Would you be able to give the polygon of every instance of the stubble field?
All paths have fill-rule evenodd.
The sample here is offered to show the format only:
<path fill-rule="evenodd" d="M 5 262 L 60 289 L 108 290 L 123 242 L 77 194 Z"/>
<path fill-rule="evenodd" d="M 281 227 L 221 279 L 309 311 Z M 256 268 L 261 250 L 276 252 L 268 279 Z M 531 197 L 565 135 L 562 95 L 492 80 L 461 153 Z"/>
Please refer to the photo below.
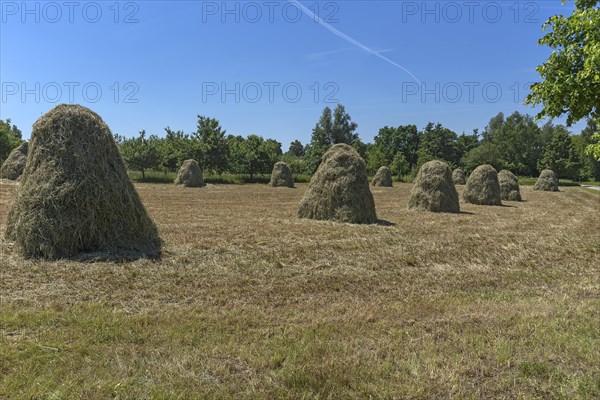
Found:
<path fill-rule="evenodd" d="M 296 189 L 274 189 L 261 185 L 221 185 L 189 190 L 168 185 L 136 185 L 165 242 L 161 261 L 141 260 L 129 263 L 80 263 L 72 261 L 47 262 L 21 259 L 8 242 L 0 241 L 0 398 L 98 398 L 355 398 L 592 399 L 600 396 L 600 197 L 576 187 L 561 188 L 561 193 L 541 193 L 522 186 L 523 203 L 505 202 L 504 208 L 461 204 L 461 215 L 407 211 L 411 185 L 372 189 L 381 225 L 363 226 L 296 219 L 296 208 L 307 186 L 301 183 Z M 0 236 L 4 233 L 7 211 L 18 185 L 3 180 L 0 184 Z"/>

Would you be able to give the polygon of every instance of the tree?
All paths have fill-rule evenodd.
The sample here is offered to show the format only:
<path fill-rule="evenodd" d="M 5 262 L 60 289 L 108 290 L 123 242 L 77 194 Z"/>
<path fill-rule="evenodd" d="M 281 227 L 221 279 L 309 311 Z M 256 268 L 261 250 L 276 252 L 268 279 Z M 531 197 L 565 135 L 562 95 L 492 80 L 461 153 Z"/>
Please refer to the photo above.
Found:
<path fill-rule="evenodd" d="M 572 178 L 576 177 L 576 169 L 580 166 L 573 146 L 571 138 L 567 129 L 563 125 L 553 126 L 553 132 L 551 140 L 546 143 L 543 150 L 543 157 L 538 163 L 538 170 L 549 169 L 554 171 L 558 177 L 567 178 Z"/>
<path fill-rule="evenodd" d="M 505 121 L 504 113 L 500 112 L 495 116 L 491 118 L 483 133 L 483 141 L 490 142 L 494 142 L 495 134 L 500 131 Z"/>
<path fill-rule="evenodd" d="M 392 163 L 386 156 L 386 155 L 379 146 L 373 144 L 368 150 L 366 155 L 367 171 L 371 175 L 375 174 L 378 169 L 382 166 L 388 166 Z"/>
<path fill-rule="evenodd" d="M 502 165 L 499 154 L 498 147 L 496 144 L 484 140 L 480 145 L 472 149 L 464 156 L 461 162 L 466 173 L 471 173 L 476 168 L 481 165 L 487 164 L 491 165 L 498 170 L 502 169 Z"/>
<path fill-rule="evenodd" d="M 582 163 L 580 174 L 580 178 L 584 180 L 588 180 L 592 179 L 596 181 L 600 181 L 600 148 L 598 149 L 598 153 L 595 158 L 592 151 L 590 151 L 590 145 L 593 145 L 595 140 L 599 140 L 594 138 L 594 134 L 599 131 L 597 124 L 592 120 L 588 120 L 586 128 L 582 130 L 580 135 L 572 137 L 575 149 Z"/>
<path fill-rule="evenodd" d="M 543 108 L 537 118 L 548 117 L 557 117 L 567 114 L 567 125 L 569 126 L 583 118 L 589 118 L 598 121 L 600 117 L 600 28 L 600 10 L 597 6 L 600 2 L 596 0 L 575 0 L 575 11 L 568 17 L 560 15 L 551 17 L 543 26 L 544 31 L 548 33 L 539 40 L 539 44 L 548 46 L 553 49 L 552 53 L 543 65 L 538 66 L 537 69 L 543 81 L 535 83 L 531 86 L 531 92 L 526 100 L 526 104 L 537 105 L 542 104 Z M 595 154 L 600 160 L 600 134 L 590 146 L 589 154 Z"/>
<path fill-rule="evenodd" d="M 294 140 L 290 145 L 287 155 L 293 156 L 296 157 L 303 157 L 305 154 L 305 149 L 301 142 L 298 140 Z"/>
<path fill-rule="evenodd" d="M 397 175 L 398 177 L 402 177 L 406 175 L 411 171 L 411 167 L 407 160 L 402 152 L 397 152 L 394 157 L 390 165 L 390 168 L 393 174 Z"/>
<path fill-rule="evenodd" d="M 282 155 L 281 144 L 273 139 L 265 139 L 257 135 L 250 135 L 246 138 L 239 136 L 233 136 L 229 135 L 227 139 L 230 157 L 230 171 L 237 173 L 250 175 L 251 180 L 255 174 L 267 174 L 271 172 L 274 163 L 278 161 Z"/>
<path fill-rule="evenodd" d="M 228 154 L 229 148 L 225 137 L 226 131 L 223 130 L 217 119 L 207 117 L 198 115 L 197 131 L 193 135 L 194 139 L 199 140 L 199 148 L 201 151 L 201 159 L 197 160 L 201 165 L 205 169 L 211 170 L 219 174 L 223 173 L 227 169 L 228 161 Z"/>
<path fill-rule="evenodd" d="M 406 126 L 390 127 L 386 126 L 380 129 L 374 139 L 374 143 L 372 152 L 374 157 L 379 157 L 378 161 L 379 165 L 375 169 L 375 170 L 384 165 L 391 167 L 394 160 L 399 157 L 398 153 L 402 154 L 402 158 L 407 162 L 409 170 L 413 168 L 417 165 L 419 142 L 420 144 L 420 133 L 415 125 L 404 125 Z"/>
<path fill-rule="evenodd" d="M 163 166 L 168 170 L 174 172 L 180 167 L 185 160 L 192 159 L 197 161 L 202 159 L 202 152 L 198 140 L 194 140 L 187 134 L 180 130 L 174 131 L 169 127 L 165 128 L 166 136 L 163 140 L 160 140 L 160 149 L 163 160 Z"/>
<path fill-rule="evenodd" d="M 499 114 L 491 120 L 484 134 L 484 142 L 490 142 L 496 145 L 497 154 L 499 158 L 500 168 L 505 168 L 510 170 L 517 175 L 536 176 L 538 173 L 537 165 L 542 156 L 544 141 L 544 136 L 542 131 L 531 116 L 515 112 L 505 119 Z"/>
<path fill-rule="evenodd" d="M 587 149 L 586 150 L 586 155 L 592 156 L 595 160 L 600 161 L 600 132 L 597 132 L 592 135 L 592 139 L 596 142 L 593 144 L 588 145 Z"/>
<path fill-rule="evenodd" d="M 350 115 L 345 111 L 345 107 L 341 104 L 338 104 L 333 113 L 329 107 L 325 107 L 320 118 L 312 132 L 311 141 L 306 152 L 307 165 L 313 174 L 316 170 L 323 155 L 331 145 L 341 143 L 353 145 L 358 138 L 358 134 L 354 133 L 358 125 L 351 121 Z"/>
<path fill-rule="evenodd" d="M 425 128 L 421 137 L 418 153 L 418 166 L 423 165 L 425 162 L 433 160 L 441 160 L 446 162 L 453 166 L 457 166 L 459 161 L 457 157 L 455 143 L 457 139 L 456 133 L 438 123 L 434 125 L 431 121 Z"/>
<path fill-rule="evenodd" d="M 8 156 L 13 149 L 19 146 L 22 141 L 22 133 L 16 126 L 11 124 L 11 120 L 9 118 L 5 121 L 0 120 L 0 166 Z"/>
<path fill-rule="evenodd" d="M 349 114 L 345 111 L 345 107 L 341 103 L 336 106 L 334 111 L 332 129 L 330 135 L 332 144 L 344 143 L 352 146 L 358 138 L 358 136 L 355 132 L 358 126 L 355 122 L 352 122 Z"/>
<path fill-rule="evenodd" d="M 159 148 L 159 138 L 153 134 L 147 139 L 145 130 L 141 130 L 137 138 L 125 139 L 117 135 L 118 140 L 120 143 L 120 150 L 123 158 L 129 168 L 133 170 L 137 170 L 141 171 L 143 181 L 145 178 L 145 173 L 146 169 L 158 168 L 162 160 Z"/>
<path fill-rule="evenodd" d="M 461 134 L 457 139 L 455 143 L 455 156 L 458 165 L 461 165 L 461 160 L 473 149 L 479 145 L 479 138 L 478 129 L 474 129 L 472 135 Z"/>

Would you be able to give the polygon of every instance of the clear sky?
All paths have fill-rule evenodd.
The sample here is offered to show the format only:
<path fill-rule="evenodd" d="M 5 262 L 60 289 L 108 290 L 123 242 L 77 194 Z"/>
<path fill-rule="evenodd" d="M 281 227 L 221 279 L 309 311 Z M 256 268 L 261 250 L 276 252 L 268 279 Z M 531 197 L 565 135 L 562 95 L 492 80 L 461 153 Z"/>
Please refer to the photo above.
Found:
<path fill-rule="evenodd" d="M 485 128 L 490 118 L 502 110 L 506 115 L 516 110 L 533 114 L 535 110 L 522 104 L 530 83 L 539 77 L 534 68 L 545 60 L 551 50 L 536 43 L 543 33 L 542 25 L 551 15 L 572 13 L 572 0 L 562 7 L 560 0 L 526 1 L 239 1 L 166 1 L 28 2 L 0 1 L 0 80 L 2 84 L 0 119 L 10 118 L 28 138 L 34 120 L 58 103 L 80 103 L 98 112 L 115 133 L 133 137 L 140 129 L 163 136 L 165 126 L 190 132 L 196 129 L 197 114 L 218 118 L 229 134 L 256 134 L 282 141 L 285 150 L 292 139 L 309 142 L 311 132 L 324 107 L 341 101 L 357 124 L 361 140 L 369 142 L 381 127 L 415 123 L 421 129 L 428 121 L 439 122 L 459 133 Z M 583 122 L 571 128 L 577 134 L 583 126 Z"/>

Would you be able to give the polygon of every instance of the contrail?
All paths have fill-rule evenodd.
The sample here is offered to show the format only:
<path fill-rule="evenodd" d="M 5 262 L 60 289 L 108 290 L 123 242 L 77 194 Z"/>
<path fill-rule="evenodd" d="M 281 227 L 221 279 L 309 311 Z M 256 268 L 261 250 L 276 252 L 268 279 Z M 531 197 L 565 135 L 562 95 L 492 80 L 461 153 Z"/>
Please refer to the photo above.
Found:
<path fill-rule="evenodd" d="M 287 0 L 291 3 L 299 7 L 302 12 L 316 21 L 322 26 L 337 36 L 345 40 L 355 46 L 373 55 L 402 70 L 408 74 L 419 84 L 421 84 L 420 80 L 406 68 L 365 45 L 342 32 L 332 26 L 313 13 L 312 11 L 303 5 L 297 0 Z"/>

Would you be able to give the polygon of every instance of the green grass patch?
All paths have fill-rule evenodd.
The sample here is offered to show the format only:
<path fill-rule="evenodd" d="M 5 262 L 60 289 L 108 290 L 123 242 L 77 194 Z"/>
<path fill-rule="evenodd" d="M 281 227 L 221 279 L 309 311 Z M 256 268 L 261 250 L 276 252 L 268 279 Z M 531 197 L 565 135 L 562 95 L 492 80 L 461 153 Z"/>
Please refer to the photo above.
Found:
<path fill-rule="evenodd" d="M 223 174 L 219 175 L 215 174 L 204 174 L 204 182 L 211 184 L 265 184 L 269 183 L 271 177 L 270 174 L 262 174 L 251 177 L 249 175 L 237 174 Z M 138 171 L 129 171 L 128 174 L 131 180 L 135 182 L 142 183 L 172 184 L 176 178 L 177 174 L 173 172 L 154 171 L 145 171 L 145 178 L 142 178 L 142 173 Z M 295 183 L 306 183 L 310 181 L 311 176 L 298 174 L 299 175 L 294 175 Z"/>
<path fill-rule="evenodd" d="M 525 186 L 532 186 L 536 183 L 538 178 L 536 177 L 519 177 L 518 180 L 519 180 L 519 184 Z M 581 183 L 570 180 L 565 180 L 559 180 L 558 186 L 569 187 L 573 187 L 580 186 L 580 184 Z"/>
<path fill-rule="evenodd" d="M 582 188 L 582 190 L 593 195 L 600 196 L 600 192 L 599 190 L 584 188 Z"/>

